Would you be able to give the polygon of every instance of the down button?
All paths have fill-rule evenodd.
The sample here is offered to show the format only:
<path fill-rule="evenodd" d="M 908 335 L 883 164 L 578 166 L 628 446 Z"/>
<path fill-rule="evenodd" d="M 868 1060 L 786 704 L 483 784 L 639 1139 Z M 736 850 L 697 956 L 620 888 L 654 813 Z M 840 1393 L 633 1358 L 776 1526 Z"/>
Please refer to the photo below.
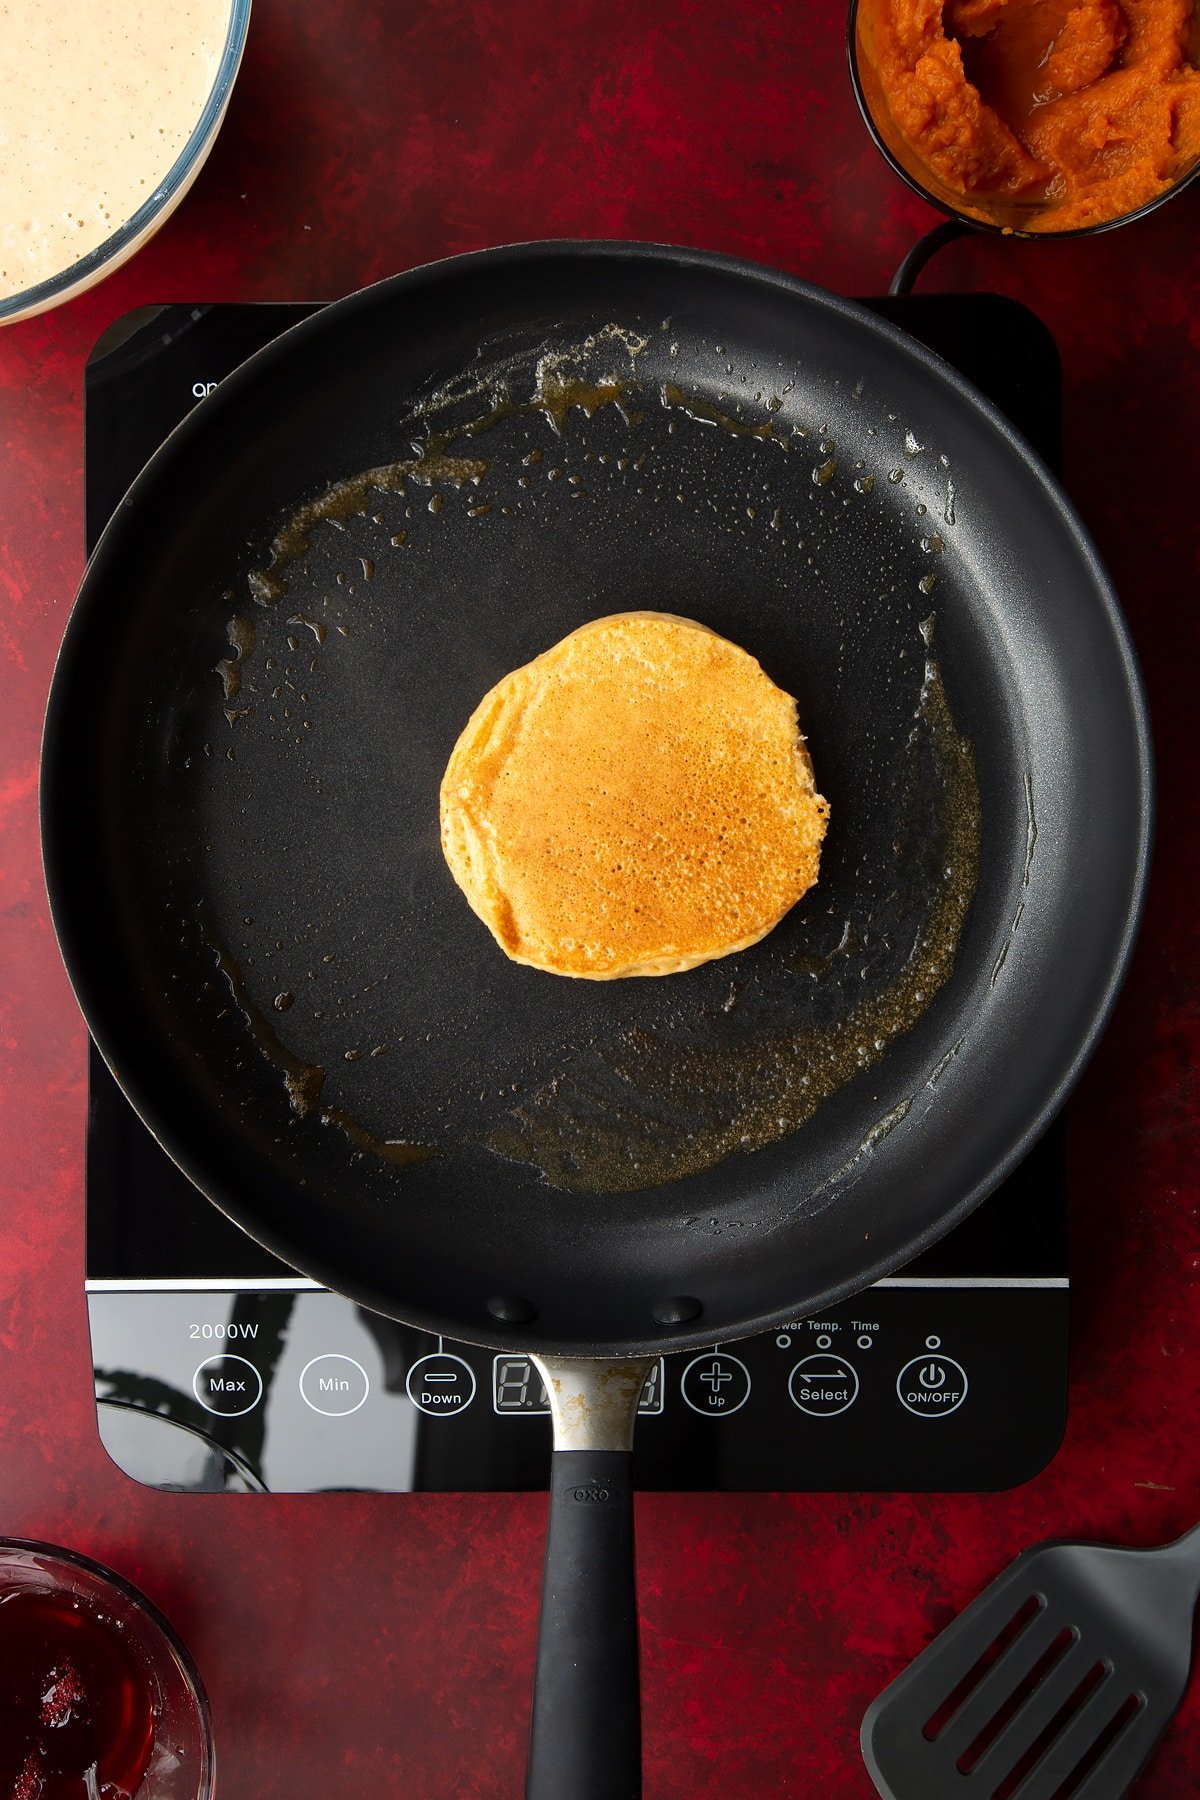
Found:
<path fill-rule="evenodd" d="M 411 1367 L 406 1378 L 406 1390 L 409 1398 L 420 1411 L 431 1416 L 451 1417 L 466 1410 L 475 1397 L 476 1385 L 473 1370 L 465 1360 L 453 1354 L 441 1351 L 418 1359 Z"/>

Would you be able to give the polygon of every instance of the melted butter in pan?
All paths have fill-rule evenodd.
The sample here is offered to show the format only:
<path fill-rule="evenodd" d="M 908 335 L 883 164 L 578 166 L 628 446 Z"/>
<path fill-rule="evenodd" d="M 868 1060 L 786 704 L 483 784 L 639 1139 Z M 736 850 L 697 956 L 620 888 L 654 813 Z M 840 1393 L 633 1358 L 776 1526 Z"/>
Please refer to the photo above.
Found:
<path fill-rule="evenodd" d="M 254 601 L 263 606 L 275 606 L 287 593 L 286 570 L 309 552 L 312 532 L 322 522 L 342 523 L 369 510 L 373 493 L 405 493 L 410 482 L 429 486 L 478 484 L 489 470 L 488 460 L 461 452 L 460 441 L 478 436 L 515 417 L 542 414 L 561 435 L 574 408 L 590 417 L 603 407 L 614 406 L 630 427 L 642 417 L 629 405 L 634 383 L 614 374 L 599 377 L 577 373 L 566 355 L 545 355 L 538 362 L 532 391 L 526 400 L 517 400 L 506 386 L 495 387 L 485 411 L 442 432 L 431 432 L 415 446 L 413 457 L 381 465 L 330 485 L 320 496 L 297 509 L 274 537 L 269 565 L 249 573 L 248 584 Z"/>
<path fill-rule="evenodd" d="M 227 638 L 232 650 L 232 655 L 218 662 L 215 669 L 222 681 L 224 699 L 228 701 L 238 697 L 242 686 L 243 665 L 252 655 L 256 640 L 256 632 L 253 620 L 246 615 L 234 615 L 227 623 Z"/>
<path fill-rule="evenodd" d="M 203 921 L 203 935 L 262 1056 L 280 1070 L 292 1110 L 301 1120 L 315 1114 L 323 1124 L 338 1128 L 358 1150 L 368 1152 L 398 1167 L 428 1160 L 439 1153 L 434 1147 L 402 1140 L 381 1139 L 368 1130 L 344 1109 L 321 1104 L 327 1069 L 304 1060 L 283 1043 L 271 1022 L 251 998 L 245 977 L 237 961 Z"/>
<path fill-rule="evenodd" d="M 802 1128 L 830 1096 L 883 1061 L 892 1043 L 915 1026 L 950 978 L 979 873 L 980 799 L 974 754 L 951 715 L 938 666 L 929 660 L 897 782 L 903 794 L 897 871 L 901 900 L 866 885 L 823 948 L 815 929 L 812 948 L 754 962 L 714 1012 L 694 1008 L 678 1029 L 638 1027 L 560 1054 L 555 1074 L 531 1091 L 521 1082 L 522 1103 L 456 1135 L 533 1169 L 552 1187 L 575 1192 L 636 1191 L 709 1169 L 736 1151 L 760 1149 Z M 288 572 L 307 555 L 315 527 L 369 513 L 377 491 L 405 493 L 410 483 L 432 487 L 478 485 L 490 468 L 475 442 L 507 420 L 539 414 L 558 436 L 566 433 L 571 413 L 615 409 L 630 427 L 644 419 L 631 402 L 648 391 L 627 376 L 579 370 L 569 357 L 543 356 L 523 400 L 502 382 L 432 398 L 414 417 L 414 454 L 334 484 L 295 511 L 273 539 L 269 563 L 247 577 L 254 600 L 271 608 L 288 592 Z M 343 1108 L 322 1104 L 325 1070 L 292 1053 L 251 999 L 232 956 L 208 939 L 260 1052 L 282 1071 L 292 1108 L 340 1131 L 356 1149 L 395 1164 L 421 1161 L 438 1153 L 427 1145 L 377 1136 Z M 774 421 L 747 422 L 669 383 L 657 389 L 663 408 L 698 424 L 785 450 L 796 447 Z M 242 666 L 255 649 L 254 625 L 239 617 L 228 630 L 235 654 L 219 667 L 227 699 L 237 692 Z M 445 428 L 438 414 L 450 403 L 479 405 L 461 422 Z M 520 459 L 531 468 L 544 454 L 536 446 Z"/>
<path fill-rule="evenodd" d="M 938 666 L 929 661 L 903 773 L 908 815 L 933 808 L 933 824 L 907 847 L 908 879 L 929 895 L 909 955 L 894 979 L 844 1006 L 828 1024 L 770 1028 L 737 1040 L 683 1041 L 643 1029 L 582 1053 L 487 1136 L 488 1148 L 507 1158 L 533 1165 L 553 1187 L 579 1192 L 629 1192 L 697 1174 L 739 1150 L 758 1150 L 795 1132 L 840 1088 L 882 1062 L 894 1040 L 914 1028 L 951 974 L 978 877 L 980 856 L 980 794 L 974 752 L 953 721 Z M 848 976 L 866 971 L 855 950 L 872 938 L 872 920 L 849 921 L 835 950 L 792 973 L 818 979 L 845 962 Z M 852 982 L 841 976 L 836 985 L 844 996 Z"/>
<path fill-rule="evenodd" d="M 768 421 L 751 424 L 719 409 L 706 399 L 688 395 L 677 384 L 667 383 L 660 388 L 660 396 L 663 406 L 669 410 L 679 410 L 694 422 L 716 426 L 734 436 L 747 437 L 776 444 L 785 452 L 788 447 L 788 434 Z"/>

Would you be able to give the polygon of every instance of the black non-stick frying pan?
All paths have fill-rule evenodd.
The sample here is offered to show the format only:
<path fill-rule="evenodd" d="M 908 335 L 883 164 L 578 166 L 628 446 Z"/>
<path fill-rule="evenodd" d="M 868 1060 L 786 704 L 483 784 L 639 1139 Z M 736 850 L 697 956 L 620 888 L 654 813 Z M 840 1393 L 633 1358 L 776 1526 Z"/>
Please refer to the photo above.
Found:
<path fill-rule="evenodd" d="M 557 1800 L 637 1792 L 636 1686 L 632 1603 L 589 1587 L 584 1552 L 629 1559 L 627 1441 L 643 1367 L 633 1360 L 763 1330 L 868 1284 L 948 1230 L 1012 1169 L 1060 1104 L 1101 1030 L 1129 954 L 1145 880 L 1151 814 L 1149 737 L 1135 667 L 1114 596 L 1080 525 L 1047 473 L 997 414 L 935 356 L 861 308 L 779 274 L 707 255 L 647 246 L 523 245 L 433 265 L 348 298 L 303 322 L 222 383 L 155 455 L 100 541 L 69 624 L 50 699 L 43 774 L 44 861 L 63 954 L 94 1038 L 142 1117 L 204 1193 L 291 1264 L 370 1307 L 433 1331 L 546 1356 L 558 1447 L 529 1792 Z M 636 607 L 688 614 L 741 643 L 794 696 L 832 817 L 818 885 L 766 940 L 737 956 L 660 981 L 570 982 L 508 963 L 454 885 L 439 851 L 437 788 L 454 740 L 488 686 L 589 618 Z"/>

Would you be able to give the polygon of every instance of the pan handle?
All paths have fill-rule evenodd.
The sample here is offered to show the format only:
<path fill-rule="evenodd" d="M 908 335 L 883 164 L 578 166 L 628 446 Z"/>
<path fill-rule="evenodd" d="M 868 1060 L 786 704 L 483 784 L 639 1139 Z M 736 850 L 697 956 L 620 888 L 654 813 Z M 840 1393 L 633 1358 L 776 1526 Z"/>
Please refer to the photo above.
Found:
<path fill-rule="evenodd" d="M 641 1741 L 632 1503 L 632 1437 L 641 1391 L 655 1364 L 653 1360 L 606 1362 L 538 1355 L 534 1359 L 547 1389 L 554 1426 L 554 1448 L 525 1800 L 638 1800 L 641 1793 Z"/>

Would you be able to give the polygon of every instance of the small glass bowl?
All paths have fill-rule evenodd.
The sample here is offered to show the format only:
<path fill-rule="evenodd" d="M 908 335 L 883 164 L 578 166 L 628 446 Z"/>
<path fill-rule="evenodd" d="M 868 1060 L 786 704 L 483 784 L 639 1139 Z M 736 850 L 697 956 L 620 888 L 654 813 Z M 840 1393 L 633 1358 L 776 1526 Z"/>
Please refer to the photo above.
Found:
<path fill-rule="evenodd" d="M 0 298 L 0 326 L 56 307 L 99 282 L 126 260 L 163 224 L 186 194 L 206 160 L 224 118 L 245 45 L 252 0 L 231 0 L 227 35 L 214 83 L 199 119 L 174 165 L 140 207 L 99 245 L 58 273 L 17 293 Z"/>
<path fill-rule="evenodd" d="M 167 1620 L 147 1598 L 119 1575 L 77 1552 L 32 1540 L 0 1538 L 0 1636 L 4 1625 L 4 1600 L 16 1593 L 38 1593 L 68 1600 L 115 1627 L 144 1670 L 153 1693 L 154 1739 L 148 1765 L 136 1789 L 136 1800 L 211 1800 L 215 1782 L 215 1756 L 208 1699 L 191 1656 Z"/>
<path fill-rule="evenodd" d="M 896 126 L 863 46 L 860 19 L 865 0 L 849 0 L 847 50 L 852 85 L 860 113 L 878 149 L 901 179 L 926 202 L 968 228 L 998 235 L 1060 240 L 1092 236 L 1144 217 L 1169 200 L 1200 175 L 1200 158 L 1168 187 L 1137 208 L 1114 218 L 1064 230 L 1028 229 L 1029 217 L 1042 211 L 1041 203 L 1022 204 L 1014 202 L 976 210 L 966 206 L 962 195 L 946 187 Z"/>

